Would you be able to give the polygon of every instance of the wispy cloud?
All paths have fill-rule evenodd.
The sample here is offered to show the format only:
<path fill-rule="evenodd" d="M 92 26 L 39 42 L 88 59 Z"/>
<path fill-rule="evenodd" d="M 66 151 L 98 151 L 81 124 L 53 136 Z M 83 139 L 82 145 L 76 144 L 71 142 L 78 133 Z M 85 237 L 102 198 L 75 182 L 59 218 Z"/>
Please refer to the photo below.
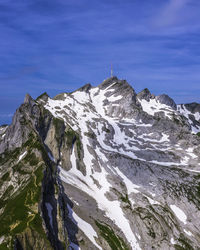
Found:
<path fill-rule="evenodd" d="M 159 27 L 165 27 L 179 24 L 180 23 L 184 20 L 185 16 L 185 13 L 183 12 L 187 11 L 187 4 L 192 1 L 190 0 L 168 0 L 164 7 L 162 7 L 160 12 L 158 16 L 155 19 L 155 24 Z"/>
<path fill-rule="evenodd" d="M 0 113 L 12 113 L 23 100 L 25 95 L 28 91 L 33 97 L 37 97 L 42 92 L 46 91 L 52 96 L 63 91 L 71 91 L 88 82 L 96 85 L 109 76 L 109 68 L 111 60 L 114 65 L 114 72 L 119 77 L 126 78 L 133 86 L 138 91 L 146 86 L 155 93 L 178 93 L 178 89 L 183 89 L 187 94 L 187 90 L 192 89 L 200 95 L 198 88 L 200 80 L 199 68 L 200 56 L 199 46 L 200 40 L 200 25 L 199 16 L 200 2 L 193 0 L 150 0 L 146 1 L 136 0 L 113 0 L 75 0 L 48 0 L 10 1 L 0 0 L 0 99 Z M 197 94 L 191 91 L 190 95 L 194 94 L 194 98 L 198 101 Z M 3 100 L 4 96 L 9 96 L 10 100 Z"/>
<path fill-rule="evenodd" d="M 12 114 L 0 114 L 0 117 L 12 117 L 14 115 Z"/>

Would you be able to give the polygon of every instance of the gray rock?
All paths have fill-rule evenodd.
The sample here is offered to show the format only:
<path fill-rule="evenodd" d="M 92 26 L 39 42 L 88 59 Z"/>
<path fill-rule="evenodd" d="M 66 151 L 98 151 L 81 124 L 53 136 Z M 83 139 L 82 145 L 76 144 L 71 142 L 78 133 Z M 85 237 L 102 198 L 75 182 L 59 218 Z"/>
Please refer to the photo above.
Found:
<path fill-rule="evenodd" d="M 87 84 L 86 84 L 82 87 L 77 90 L 78 91 L 83 91 L 87 93 L 89 92 L 89 91 L 92 87 L 90 83 L 89 83 Z"/>
<path fill-rule="evenodd" d="M 157 100 L 161 103 L 171 107 L 172 109 L 176 110 L 177 108 L 176 104 L 172 98 L 171 98 L 167 95 L 165 94 L 163 94 L 155 97 L 156 99 Z"/>
<path fill-rule="evenodd" d="M 137 94 L 137 98 L 142 99 L 146 99 L 144 100 L 149 101 L 152 97 L 151 93 L 150 92 L 146 87 L 145 89 L 140 92 Z"/>
<path fill-rule="evenodd" d="M 200 114 L 200 104 L 195 102 L 191 103 L 184 104 L 184 105 L 187 109 L 188 110 L 192 113 L 194 113 L 199 112 Z"/>
<path fill-rule="evenodd" d="M 4 214 L 5 204 L 22 192 L 27 189 L 26 199 L 27 218 L 24 212 L 24 218 L 28 221 L 26 229 L 15 236 L 15 246 L 19 245 L 23 249 L 33 248 L 38 249 L 64 249 L 63 244 L 68 248 L 77 245 L 84 249 L 98 249 L 97 246 L 107 250 L 113 249 L 113 244 L 122 249 L 174 249 L 178 247 L 186 249 L 198 249 L 200 244 L 199 233 L 200 222 L 196 219 L 200 216 L 199 180 L 200 140 L 198 136 L 191 134 L 188 118 L 181 115 L 176 110 L 176 105 L 172 99 L 166 95 L 156 97 L 157 101 L 171 107 L 171 117 L 165 117 L 163 109 L 152 116 L 143 111 L 138 101 L 140 98 L 148 101 L 153 98 L 148 89 L 143 90 L 137 96 L 134 90 L 126 81 L 113 77 L 106 80 L 95 88 L 96 104 L 92 93 L 93 89 L 89 83 L 76 91 L 86 91 L 90 97 L 86 102 L 78 100 L 70 93 L 59 94 L 51 100 L 51 105 L 54 100 L 64 101 L 64 106 L 56 107 L 52 114 L 48 105 L 49 97 L 46 93 L 34 101 L 30 95 L 26 95 L 24 103 L 17 110 L 9 127 L 0 127 L 0 217 L 3 221 L 8 214 Z M 16 221 L 9 221 L 5 241 L 6 245 L 11 246 L 13 236 L 8 231 L 15 226 Z M 40 236 L 35 231 L 31 219 L 35 214 L 44 231 Z M 185 214 L 186 222 L 176 214 L 170 205 L 175 205 Z M 187 105 L 191 113 L 198 112 L 199 108 L 198 104 Z M 98 108 L 98 98 L 101 93 L 104 99 L 102 109 Z M 39 200 L 31 204 L 38 187 L 42 190 L 37 196 Z M 95 233 L 95 238 L 90 237 L 86 228 Z M 25 221 L 16 220 L 19 225 Z M 42 169 L 41 173 L 37 175 L 38 171 Z M 133 241 L 137 242 L 134 248 Z"/>

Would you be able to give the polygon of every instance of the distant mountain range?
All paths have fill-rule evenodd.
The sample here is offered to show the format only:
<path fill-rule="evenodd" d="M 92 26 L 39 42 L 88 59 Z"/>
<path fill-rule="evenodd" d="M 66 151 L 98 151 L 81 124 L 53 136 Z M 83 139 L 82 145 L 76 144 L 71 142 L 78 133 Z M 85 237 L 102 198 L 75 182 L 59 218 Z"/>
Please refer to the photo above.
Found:
<path fill-rule="evenodd" d="M 51 99 L 46 92 L 34 100 L 27 94 L 23 104 L 17 109 L 10 126 L 0 126 L 0 249 L 75 249 L 92 250 L 96 249 L 111 250 L 142 249 L 146 250 L 155 249 L 167 250 L 176 249 L 200 249 L 200 175 L 200 104 L 196 103 L 178 105 L 168 96 L 164 94 L 155 97 L 147 88 L 137 94 L 131 86 L 124 80 L 120 80 L 116 77 L 111 77 L 95 88 L 88 84 L 71 93 L 62 93 Z"/>

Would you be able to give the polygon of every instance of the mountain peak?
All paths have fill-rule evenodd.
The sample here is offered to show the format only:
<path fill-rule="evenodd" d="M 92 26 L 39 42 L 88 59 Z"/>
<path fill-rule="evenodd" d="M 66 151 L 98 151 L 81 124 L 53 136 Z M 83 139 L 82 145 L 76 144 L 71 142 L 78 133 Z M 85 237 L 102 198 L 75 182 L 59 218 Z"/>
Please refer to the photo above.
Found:
<path fill-rule="evenodd" d="M 175 110 L 177 109 L 177 105 L 176 104 L 172 98 L 165 94 L 161 94 L 163 95 L 156 96 L 156 100 L 157 100 L 161 103 L 171 107 L 171 108 Z"/>
<path fill-rule="evenodd" d="M 88 83 L 86 84 L 77 90 L 75 91 L 79 91 L 88 93 L 88 92 L 92 87 L 90 83 Z"/>
<path fill-rule="evenodd" d="M 145 89 L 138 93 L 137 96 L 139 99 L 146 99 L 144 100 L 149 101 L 152 96 L 152 95 L 149 90 L 150 89 L 145 88 Z"/>
<path fill-rule="evenodd" d="M 119 81 L 119 79 L 115 76 L 105 79 L 100 85 L 97 86 L 101 89 L 105 89 L 114 83 Z"/>
<path fill-rule="evenodd" d="M 102 249 L 106 250 L 115 249 L 132 249 L 137 250 L 150 248 L 161 249 L 174 249 L 174 244 L 181 248 L 197 249 L 200 244 L 199 233 L 200 222 L 196 219 L 200 216 L 199 206 L 200 138 L 196 135 L 191 134 L 191 126 L 196 134 L 200 129 L 200 117 L 199 104 L 181 105 L 176 111 L 174 102 L 168 95 L 153 96 L 147 88 L 137 95 L 132 87 L 124 80 L 120 80 L 116 77 L 111 77 L 95 88 L 87 84 L 72 93 L 62 93 L 51 99 L 45 92 L 34 101 L 28 93 L 23 103 L 16 111 L 11 125 L 7 127 L 0 127 L 0 216 L 2 223 L 0 231 L 0 248 L 6 246 L 10 249 L 17 244 L 17 249 L 56 249 L 61 250 L 65 248 L 78 249 Z"/>
<path fill-rule="evenodd" d="M 28 104 L 32 106 L 36 103 L 35 102 L 33 98 L 27 93 L 25 96 L 24 100 L 24 104 Z"/>

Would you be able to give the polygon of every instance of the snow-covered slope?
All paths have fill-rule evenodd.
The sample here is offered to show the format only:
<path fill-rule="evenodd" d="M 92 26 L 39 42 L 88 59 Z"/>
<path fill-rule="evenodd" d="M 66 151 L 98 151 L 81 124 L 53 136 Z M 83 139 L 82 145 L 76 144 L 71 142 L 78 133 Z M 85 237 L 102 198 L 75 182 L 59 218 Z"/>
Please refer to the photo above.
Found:
<path fill-rule="evenodd" d="M 200 244 L 199 233 L 200 222 L 196 219 L 200 216 L 199 174 L 200 170 L 200 138 L 193 132 L 198 132 L 199 113 L 197 106 L 178 105 L 167 95 L 154 96 L 146 89 L 137 94 L 131 86 L 125 81 L 113 77 L 106 80 L 97 87 L 93 87 L 89 84 L 71 93 L 62 93 L 51 99 L 46 93 L 42 95 L 35 101 L 28 95 L 25 99 L 25 104 L 15 116 L 14 123 L 10 127 L 0 128 L 0 152 L 3 160 L 6 150 L 12 150 L 14 137 L 21 148 L 16 157 L 16 166 L 12 161 L 7 164 L 19 169 L 19 165 L 27 164 L 27 159 L 32 151 L 27 147 L 26 134 L 30 137 L 30 133 L 37 133 L 40 140 L 44 147 L 42 154 L 48 166 L 42 185 L 42 192 L 41 211 L 46 234 L 54 249 L 62 249 L 63 244 L 69 249 L 101 249 L 105 250 L 116 249 L 167 249 L 197 249 Z M 38 156 L 41 148 L 37 145 L 33 152 Z M 7 180 L 4 184 L 4 190 L 12 183 Z M 2 242 L 7 238 L 1 232 Z M 41 165 L 42 159 L 40 159 L 38 165 Z"/>
<path fill-rule="evenodd" d="M 185 117 L 186 117 L 191 126 L 192 133 L 196 133 L 200 132 L 200 104 L 194 103 L 190 103 L 192 104 L 183 104 L 177 105 L 177 108 L 180 113 L 181 114 Z"/>
<path fill-rule="evenodd" d="M 161 198 L 163 191 L 157 188 L 158 182 L 152 174 L 148 178 L 145 173 L 146 181 L 132 169 L 132 165 L 137 169 L 137 165 L 147 166 L 151 168 L 155 166 L 159 170 L 169 166 L 165 171 L 170 171 L 170 168 L 182 169 L 186 169 L 187 173 L 191 171 L 200 171 L 198 145 L 193 144 L 191 138 L 188 124 L 180 115 L 171 104 L 158 97 L 147 100 L 137 98 L 133 89 L 124 81 L 120 81 L 116 78 L 112 78 L 105 81 L 97 87 L 84 88 L 69 94 L 65 94 L 54 99 L 48 98 L 45 106 L 55 117 L 63 120 L 76 132 L 80 135 L 83 153 L 83 164 L 86 169 L 80 169 L 77 164 L 81 160 L 73 147 L 70 160 L 71 166 L 68 170 L 61 158 L 60 162 L 58 166 L 61 180 L 64 183 L 66 194 L 70 188 L 70 196 L 74 203 L 74 209 L 75 213 L 81 210 L 82 219 L 91 225 L 86 232 L 82 231 L 86 236 L 91 234 L 91 226 L 95 231 L 95 223 L 88 217 L 87 210 L 81 207 L 80 197 L 77 193 L 79 190 L 96 204 L 96 209 L 100 210 L 103 216 L 98 215 L 104 222 L 108 220 L 113 223 L 113 228 L 120 230 L 120 234 L 132 249 L 142 249 L 148 241 L 145 237 L 147 237 L 139 225 L 135 226 L 135 216 L 130 216 L 130 212 L 127 212 L 123 205 L 127 196 L 127 201 L 130 211 L 137 209 L 141 202 L 147 198 L 146 203 L 154 207 L 165 207 L 165 201 Z M 94 232 L 89 239 L 97 248 L 102 249 L 96 240 L 95 242 Z M 172 247 L 173 244 L 166 240 L 163 244 L 159 241 L 162 247 Z M 185 144 L 176 137 L 188 136 L 189 140 Z M 188 216 L 189 210 L 184 209 L 184 202 L 180 200 L 180 205 Z M 173 198 L 168 196 L 168 202 L 173 204 Z M 171 234 L 178 234 L 172 230 Z M 161 236 L 157 237 L 161 240 Z"/>

